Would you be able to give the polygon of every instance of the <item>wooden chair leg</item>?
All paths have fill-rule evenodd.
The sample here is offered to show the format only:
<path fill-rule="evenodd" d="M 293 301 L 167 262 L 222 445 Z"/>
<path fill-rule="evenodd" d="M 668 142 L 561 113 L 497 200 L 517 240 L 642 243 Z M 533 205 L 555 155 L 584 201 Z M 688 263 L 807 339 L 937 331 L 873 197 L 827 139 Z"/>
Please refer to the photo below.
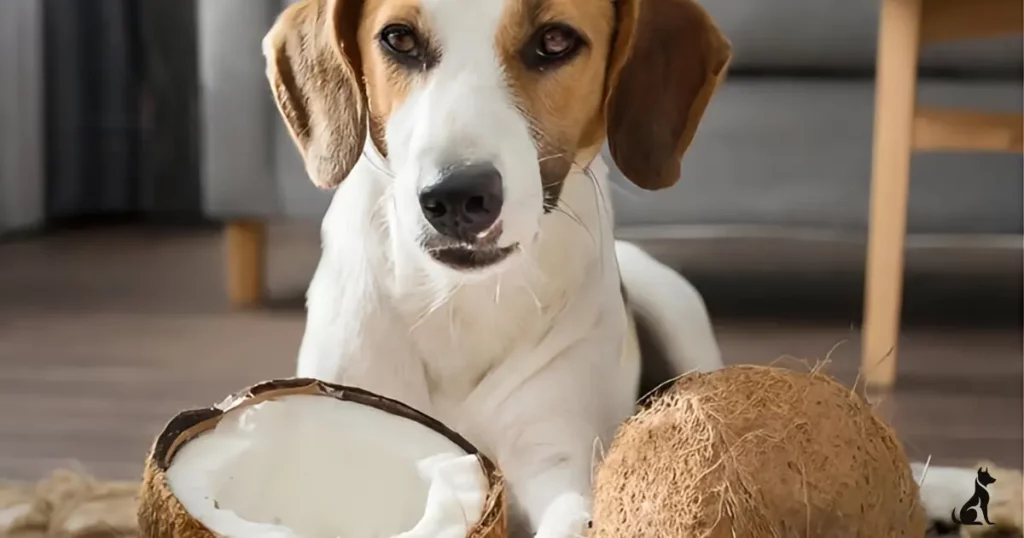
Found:
<path fill-rule="evenodd" d="M 230 304 L 235 307 L 248 308 L 259 306 L 264 300 L 264 282 L 266 259 L 266 238 L 265 223 L 257 221 L 231 221 L 225 227 L 226 278 L 226 289 Z"/>
<path fill-rule="evenodd" d="M 912 149 L 922 0 L 882 0 L 877 67 L 869 231 L 866 274 L 865 311 L 863 324 L 862 377 L 872 388 L 886 388 L 894 385 L 896 374 L 896 356 L 902 304 L 904 257 L 908 195 Z"/>

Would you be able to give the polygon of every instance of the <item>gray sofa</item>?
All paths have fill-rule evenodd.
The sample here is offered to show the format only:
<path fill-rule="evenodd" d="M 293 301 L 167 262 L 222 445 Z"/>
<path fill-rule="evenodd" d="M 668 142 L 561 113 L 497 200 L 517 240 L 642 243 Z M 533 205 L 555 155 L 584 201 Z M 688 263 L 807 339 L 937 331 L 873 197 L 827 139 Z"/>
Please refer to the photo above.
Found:
<path fill-rule="evenodd" d="M 687 238 L 744 237 L 807 238 L 863 241 L 868 211 L 873 113 L 873 81 L 878 15 L 878 1 L 822 0 L 707 0 L 705 4 L 735 46 L 732 72 L 712 102 L 683 165 L 683 178 L 675 188 L 659 193 L 644 193 L 619 180 L 613 194 L 621 233 L 631 237 L 655 237 L 684 245 Z M 330 196 L 317 190 L 305 179 L 295 151 L 268 97 L 259 44 L 283 0 L 199 0 L 204 128 L 205 201 L 210 214 L 227 219 L 319 218 Z M 914 157 L 909 221 L 910 247 L 918 236 L 970 246 L 971 238 L 1019 247 L 1022 224 L 1022 157 L 1002 154 L 928 154 Z M 1022 100 L 1022 50 L 1020 37 L 930 47 L 923 51 L 920 96 L 924 103 L 1020 112 Z M 262 3 L 264 10 L 253 9 L 253 3 Z"/>
<path fill-rule="evenodd" d="M 695 142 L 684 161 L 682 182 L 667 194 L 619 196 L 621 224 L 767 226 L 863 234 L 866 225 L 870 177 L 874 89 L 873 82 L 879 2 L 838 0 L 709 0 L 705 3 L 735 47 L 732 74 L 709 108 Z M 937 154 L 914 157 L 909 226 L 911 234 L 1020 234 L 1022 229 L 1022 160 L 1020 155 Z M 975 107 L 1020 112 L 1022 99 L 1022 46 L 1020 36 L 979 42 L 937 46 L 923 50 L 920 101 L 926 104 Z"/>
<path fill-rule="evenodd" d="M 0 3 L 0 235 L 36 226 L 42 221 L 44 213 L 44 151 L 44 122 L 42 76 L 43 59 L 42 48 L 42 3 L 35 0 L 5 0 Z"/>

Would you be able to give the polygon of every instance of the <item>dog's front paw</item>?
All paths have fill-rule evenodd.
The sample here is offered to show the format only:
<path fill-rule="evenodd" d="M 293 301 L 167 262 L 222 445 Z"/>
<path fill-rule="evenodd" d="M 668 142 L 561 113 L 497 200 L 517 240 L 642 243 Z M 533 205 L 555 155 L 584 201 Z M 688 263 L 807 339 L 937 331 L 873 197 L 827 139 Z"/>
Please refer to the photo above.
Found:
<path fill-rule="evenodd" d="M 545 512 L 544 516 L 535 534 L 535 538 L 579 538 L 587 536 L 591 523 L 588 502 L 582 497 L 575 494 L 564 494 L 556 499 Z"/>

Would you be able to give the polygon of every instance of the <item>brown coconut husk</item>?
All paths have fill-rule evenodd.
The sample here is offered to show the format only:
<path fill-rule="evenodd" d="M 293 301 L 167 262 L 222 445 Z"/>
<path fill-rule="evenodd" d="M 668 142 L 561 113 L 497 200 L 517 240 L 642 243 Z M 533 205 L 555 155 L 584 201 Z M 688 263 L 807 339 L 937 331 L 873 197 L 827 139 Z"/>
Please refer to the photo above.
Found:
<path fill-rule="evenodd" d="M 34 484 L 20 483 L 0 483 L 0 511 L 10 516 L 0 528 L 0 537 L 7 538 L 128 538 L 138 536 L 136 520 L 138 481 L 99 481 L 86 474 L 69 470 L 58 470 L 46 479 Z"/>
<path fill-rule="evenodd" d="M 184 444 L 215 427 L 224 416 L 261 402 L 292 395 L 307 395 L 328 397 L 371 407 L 405 419 L 414 421 L 443 435 L 468 454 L 476 456 L 487 477 L 489 490 L 483 516 L 472 528 L 467 538 L 505 538 L 507 534 L 507 507 L 504 478 L 493 462 L 460 435 L 436 420 L 402 403 L 361 389 L 333 384 L 306 378 L 293 378 L 260 383 L 229 397 L 214 407 L 182 412 L 170 421 L 156 440 L 146 462 L 138 514 L 141 536 L 145 538 L 215 538 L 215 534 L 190 515 L 171 491 L 167 482 L 166 474 L 176 453 Z"/>
<path fill-rule="evenodd" d="M 596 476 L 592 538 L 700 538 L 831 537 L 840 538 L 922 537 L 926 529 L 926 516 L 918 501 L 918 489 L 904 451 L 891 429 L 874 415 L 870 406 L 861 397 L 822 372 L 801 373 L 773 367 L 737 366 L 710 373 L 695 373 L 681 378 L 667 393 L 622 426 Z"/>

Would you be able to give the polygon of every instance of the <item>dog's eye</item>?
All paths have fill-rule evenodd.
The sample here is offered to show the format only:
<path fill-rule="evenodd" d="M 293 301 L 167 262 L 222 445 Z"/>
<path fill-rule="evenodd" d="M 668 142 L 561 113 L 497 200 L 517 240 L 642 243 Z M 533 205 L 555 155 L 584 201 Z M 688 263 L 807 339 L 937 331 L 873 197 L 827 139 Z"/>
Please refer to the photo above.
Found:
<path fill-rule="evenodd" d="M 394 23 L 386 26 L 378 33 L 378 40 L 383 53 L 395 63 L 408 69 L 418 71 L 425 71 L 438 63 L 439 55 L 436 50 L 432 49 L 427 41 L 411 27 L 405 24 Z"/>
<path fill-rule="evenodd" d="M 567 25 L 557 23 L 544 26 L 537 31 L 522 52 L 523 61 L 529 68 L 543 71 L 561 64 L 573 58 L 585 44 L 584 38 L 574 29 Z"/>
<path fill-rule="evenodd" d="M 570 28 L 562 26 L 554 26 L 545 30 L 541 33 L 541 37 L 537 53 L 543 56 L 551 58 L 560 57 L 570 53 L 575 49 L 578 43 L 579 36 L 575 31 Z"/>
<path fill-rule="evenodd" d="M 416 54 L 420 47 L 418 37 L 413 29 L 403 24 L 393 24 L 386 27 L 380 32 L 379 39 L 383 46 L 389 51 L 396 54 L 401 55 L 411 56 Z"/>

